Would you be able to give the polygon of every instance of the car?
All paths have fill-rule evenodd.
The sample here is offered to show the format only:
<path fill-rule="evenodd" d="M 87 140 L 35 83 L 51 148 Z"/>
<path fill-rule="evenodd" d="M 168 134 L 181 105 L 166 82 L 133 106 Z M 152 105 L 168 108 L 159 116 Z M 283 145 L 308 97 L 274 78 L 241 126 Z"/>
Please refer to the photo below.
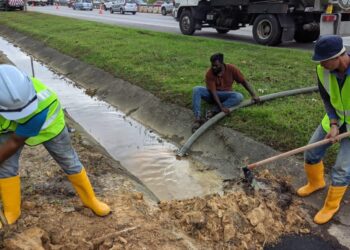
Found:
<path fill-rule="evenodd" d="M 70 0 L 55 0 L 54 3 L 55 5 L 64 6 L 68 6 Z M 38 2 L 38 0 L 34 0 L 37 2 Z M 71 3 L 74 4 L 74 1 Z M 74 5 L 70 6 L 73 7 L 73 6 Z M 28 3 L 28 0 L 27 1 Z M 36 4 L 37 6 L 37 3 Z"/>
<path fill-rule="evenodd" d="M 75 0 L 68 0 L 67 3 L 67 7 L 72 8 L 75 2 Z"/>
<path fill-rule="evenodd" d="M 46 0 L 27 0 L 27 4 L 30 6 L 44 6 L 48 5 L 48 1 Z"/>
<path fill-rule="evenodd" d="M 73 5 L 73 9 L 76 10 L 88 10 L 92 11 L 93 9 L 92 1 L 90 0 L 77 0 Z"/>
<path fill-rule="evenodd" d="M 110 10 L 111 7 L 113 3 L 113 1 L 109 0 L 107 0 L 103 2 L 103 7 L 105 11 Z"/>
<path fill-rule="evenodd" d="M 170 0 L 166 1 L 162 4 L 161 4 L 160 8 L 161 6 L 161 14 L 165 16 L 170 13 L 172 13 L 172 12 L 174 8 L 174 2 L 172 1 L 168 1 Z"/>
<path fill-rule="evenodd" d="M 95 9 L 99 9 L 101 6 L 102 2 L 98 0 L 93 0 L 93 8 Z"/>
<path fill-rule="evenodd" d="M 110 13 L 112 14 L 115 12 L 119 12 L 122 14 L 124 14 L 128 12 L 133 14 L 134 15 L 136 14 L 137 10 L 137 4 L 132 0 L 115 0 L 112 5 L 110 9 Z"/>
<path fill-rule="evenodd" d="M 0 0 L 0 9 L 2 9 L 6 11 L 8 10 L 15 9 L 23 10 L 24 8 L 24 2 L 21 0 Z"/>

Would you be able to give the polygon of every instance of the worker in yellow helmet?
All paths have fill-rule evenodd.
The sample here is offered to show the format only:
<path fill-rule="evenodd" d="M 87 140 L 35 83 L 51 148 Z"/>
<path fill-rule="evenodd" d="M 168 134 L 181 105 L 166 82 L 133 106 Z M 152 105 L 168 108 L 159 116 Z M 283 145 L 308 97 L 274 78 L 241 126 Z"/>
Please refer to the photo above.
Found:
<path fill-rule="evenodd" d="M 64 114 L 56 94 L 36 78 L 31 78 L 14 66 L 3 64 L 0 67 L 0 193 L 3 205 L 4 213 L 7 220 L 8 224 L 13 224 L 19 217 L 21 213 L 20 206 L 21 202 L 19 168 L 19 156 L 24 145 L 34 146 L 39 144 L 43 144 L 50 154 L 60 166 L 66 174 L 79 196 L 84 205 L 90 208 L 97 216 L 105 216 L 110 213 L 110 209 L 108 205 L 98 200 L 95 195 L 85 170 L 71 144 L 69 133 L 65 125 Z"/>
<path fill-rule="evenodd" d="M 345 48 L 341 37 L 334 35 L 321 36 L 316 43 L 314 51 L 313 60 L 318 63 L 317 68 L 319 91 L 325 107 L 326 113 L 321 123 L 315 131 L 309 143 L 313 143 L 326 138 L 332 139 L 333 144 L 336 140 L 335 137 L 339 134 L 350 130 L 350 57 Z M 346 191 L 350 181 L 350 138 L 345 138 L 340 141 L 340 147 L 335 164 L 332 169 L 331 178 L 331 182 L 323 208 L 314 216 L 314 221 L 318 224 L 323 224 L 331 220 L 335 213 L 339 210 L 341 201 Z M 308 179 L 308 183 L 297 191 L 299 196 L 307 196 L 316 191 L 325 187 L 323 158 L 327 150 L 332 144 L 330 143 L 308 151 L 305 154 L 305 171 Z"/>

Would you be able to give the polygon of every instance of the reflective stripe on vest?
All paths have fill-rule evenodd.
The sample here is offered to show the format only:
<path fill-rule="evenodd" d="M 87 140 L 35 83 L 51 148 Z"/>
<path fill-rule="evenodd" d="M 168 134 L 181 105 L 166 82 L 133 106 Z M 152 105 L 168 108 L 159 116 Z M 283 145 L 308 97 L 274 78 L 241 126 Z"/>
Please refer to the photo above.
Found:
<path fill-rule="evenodd" d="M 52 93 L 50 90 L 46 89 L 47 90 L 44 90 L 38 93 L 37 94 L 38 101 L 42 101 L 50 97 Z"/>
<path fill-rule="evenodd" d="M 350 126 L 350 77 L 346 77 L 342 88 L 340 92 L 338 81 L 335 75 L 331 73 L 320 65 L 317 65 L 317 71 L 318 77 L 321 83 L 329 95 L 330 97 L 330 101 L 337 114 L 339 118 L 339 124 L 340 126 L 346 123 L 347 129 L 349 132 Z M 322 125 L 325 131 L 329 133 L 330 127 L 330 122 L 327 113 L 322 120 Z"/>
<path fill-rule="evenodd" d="M 330 72 L 329 70 L 325 70 L 324 68 L 324 75 L 322 76 L 324 76 L 323 80 L 324 78 L 324 82 L 323 86 L 329 95 L 330 95 Z"/>
<path fill-rule="evenodd" d="M 59 113 L 61 110 L 61 106 L 59 103 L 55 110 L 53 115 L 47 119 L 43 125 L 42 126 L 41 130 L 45 129 L 56 119 L 59 114 Z"/>
<path fill-rule="evenodd" d="M 37 79 L 36 78 L 32 78 L 33 85 L 35 89 L 38 99 L 38 106 L 36 110 L 30 115 L 24 118 L 14 121 L 9 121 L 2 117 L 0 117 L 0 125 L 10 122 L 11 126 L 7 131 L 15 131 L 18 124 L 24 124 L 36 115 L 46 109 L 48 109 L 48 111 L 46 119 L 40 130 L 39 134 L 36 136 L 28 138 L 25 142 L 28 145 L 32 146 L 40 144 L 53 138 L 57 136 L 65 127 L 64 114 L 60 104 L 59 103 L 56 93 L 47 88 L 44 84 Z M 4 122 L 1 122 L 3 118 Z"/>

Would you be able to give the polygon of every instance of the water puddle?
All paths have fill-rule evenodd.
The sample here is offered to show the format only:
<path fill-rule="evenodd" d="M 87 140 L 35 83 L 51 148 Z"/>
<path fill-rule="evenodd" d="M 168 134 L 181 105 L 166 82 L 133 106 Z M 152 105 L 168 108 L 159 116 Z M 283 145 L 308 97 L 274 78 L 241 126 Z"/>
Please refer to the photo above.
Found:
<path fill-rule="evenodd" d="M 189 160 L 176 160 L 175 153 L 177 147 L 161 138 L 151 130 L 145 127 L 139 123 L 127 117 L 123 114 L 107 103 L 91 97 L 85 94 L 83 89 L 76 87 L 72 81 L 55 73 L 37 61 L 34 61 L 34 66 L 35 76 L 40 79 L 57 93 L 61 101 L 62 105 L 71 116 L 77 122 L 103 146 L 107 151 L 127 169 L 136 176 L 152 190 L 156 196 L 162 200 L 192 198 L 190 197 L 201 196 L 212 193 L 219 192 L 222 188 L 222 180 L 213 172 L 206 171 L 204 172 L 196 171 L 196 163 Z M 27 54 L 0 37 L 0 50 L 18 67 L 29 75 L 33 75 L 30 62 L 30 58 Z"/>

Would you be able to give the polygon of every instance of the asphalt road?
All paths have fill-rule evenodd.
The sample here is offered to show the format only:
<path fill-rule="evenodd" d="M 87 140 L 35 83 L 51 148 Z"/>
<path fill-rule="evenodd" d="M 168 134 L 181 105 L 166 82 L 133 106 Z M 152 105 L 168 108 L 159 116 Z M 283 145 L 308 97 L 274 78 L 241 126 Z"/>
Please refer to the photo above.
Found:
<path fill-rule="evenodd" d="M 171 15 L 163 16 L 161 14 L 137 13 L 136 15 L 128 14 L 123 15 L 118 13 L 110 14 L 109 11 L 102 11 L 102 15 L 97 8 L 92 11 L 88 11 L 74 10 L 65 6 L 59 6 L 58 9 L 54 6 L 36 7 L 29 7 L 28 10 L 55 15 L 63 16 L 87 20 L 105 23 L 128 27 L 133 27 L 163 32 L 167 32 L 181 34 L 178 23 Z M 252 27 L 248 27 L 242 29 L 230 32 L 226 34 L 218 34 L 214 29 L 208 28 L 204 29 L 201 31 L 196 31 L 195 36 L 205 37 L 215 39 L 221 39 L 231 41 L 237 41 L 251 43 L 255 43 L 252 37 Z M 278 47 L 306 49 L 312 49 L 314 44 L 302 44 L 294 42 L 280 44 Z M 350 50 L 350 37 L 344 37 L 344 43 Z"/>

